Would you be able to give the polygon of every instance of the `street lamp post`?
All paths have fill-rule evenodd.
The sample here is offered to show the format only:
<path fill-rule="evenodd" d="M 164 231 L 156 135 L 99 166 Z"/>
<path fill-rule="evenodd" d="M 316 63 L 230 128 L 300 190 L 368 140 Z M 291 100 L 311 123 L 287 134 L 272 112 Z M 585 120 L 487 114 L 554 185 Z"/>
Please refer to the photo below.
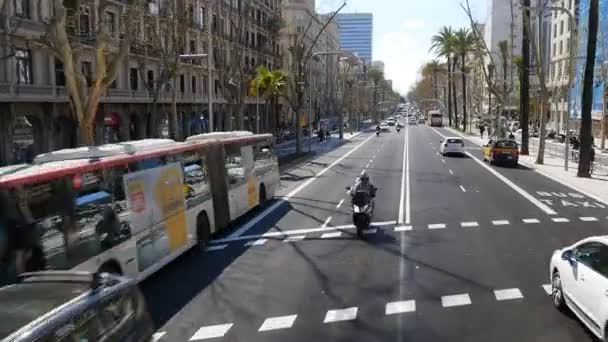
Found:
<path fill-rule="evenodd" d="M 309 65 L 309 80 L 312 82 L 309 86 L 309 108 L 308 137 L 308 141 L 309 153 L 311 150 L 311 146 L 312 124 L 312 93 L 313 89 L 312 78 L 312 61 Z M 321 51 L 323 52 L 318 52 L 311 55 L 311 60 L 314 60 L 315 57 L 325 55 L 341 55 L 344 51 Z M 342 127 L 343 123 L 340 123 L 340 127 Z"/>

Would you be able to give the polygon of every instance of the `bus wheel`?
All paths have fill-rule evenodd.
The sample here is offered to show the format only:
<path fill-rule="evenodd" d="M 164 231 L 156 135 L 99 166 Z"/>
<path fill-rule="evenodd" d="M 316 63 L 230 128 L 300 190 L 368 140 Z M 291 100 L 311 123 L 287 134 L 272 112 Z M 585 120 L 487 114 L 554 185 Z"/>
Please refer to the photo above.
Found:
<path fill-rule="evenodd" d="M 201 250 L 205 247 L 210 237 L 210 226 L 208 218 L 206 213 L 203 212 L 198 215 L 197 220 L 196 233 L 197 231 L 197 245 Z"/>
<path fill-rule="evenodd" d="M 101 266 L 98 271 L 100 273 L 107 273 L 115 275 L 121 275 L 123 274 L 121 269 L 117 262 L 113 261 L 108 261 Z"/>
<path fill-rule="evenodd" d="M 266 185 L 262 184 L 260 185 L 259 196 L 259 205 L 260 207 L 264 207 L 267 201 L 267 198 L 265 186 Z"/>

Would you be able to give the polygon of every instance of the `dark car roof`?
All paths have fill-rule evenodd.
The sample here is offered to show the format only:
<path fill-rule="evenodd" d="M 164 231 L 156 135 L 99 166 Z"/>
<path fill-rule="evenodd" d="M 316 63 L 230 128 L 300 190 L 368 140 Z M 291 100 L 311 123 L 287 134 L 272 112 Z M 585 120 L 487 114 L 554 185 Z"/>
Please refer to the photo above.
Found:
<path fill-rule="evenodd" d="M 90 285 L 86 283 L 44 282 L 46 283 L 25 283 L 12 285 L 0 288 L 0 339 L 3 339 L 42 316 L 47 314 L 68 303 L 77 299 L 82 295 L 90 290 Z"/>

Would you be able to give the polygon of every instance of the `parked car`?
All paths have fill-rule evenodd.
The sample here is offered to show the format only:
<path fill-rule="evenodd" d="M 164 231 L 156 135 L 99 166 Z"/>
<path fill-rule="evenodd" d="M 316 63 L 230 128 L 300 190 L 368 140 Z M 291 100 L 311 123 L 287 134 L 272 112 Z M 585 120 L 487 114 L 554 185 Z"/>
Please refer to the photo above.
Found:
<path fill-rule="evenodd" d="M 551 282 L 551 293 L 553 305 L 560 310 L 569 309 L 586 325 L 593 334 L 604 342 L 608 337 L 608 244 L 608 236 L 598 236 L 586 238 L 571 245 L 557 250 L 553 254 L 550 261 L 549 275 Z"/>
<path fill-rule="evenodd" d="M 144 297 L 140 292 L 135 281 L 130 279 L 105 273 L 100 274 L 66 271 L 46 271 L 21 274 L 19 283 L 0 288 L 0 333 L 0 340 L 17 342 L 64 341 L 121 341 L 146 342 L 151 339 L 153 332 L 153 324 L 148 313 Z"/>

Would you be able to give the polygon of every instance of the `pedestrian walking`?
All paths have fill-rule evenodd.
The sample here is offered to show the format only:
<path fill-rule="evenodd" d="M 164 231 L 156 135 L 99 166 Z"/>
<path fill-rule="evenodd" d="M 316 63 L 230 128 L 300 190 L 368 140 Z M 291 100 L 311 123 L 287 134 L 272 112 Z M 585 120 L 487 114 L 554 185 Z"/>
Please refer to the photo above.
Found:
<path fill-rule="evenodd" d="M 482 139 L 484 134 L 485 128 L 485 126 L 484 125 L 480 125 L 479 130 L 480 128 L 480 133 Z"/>

